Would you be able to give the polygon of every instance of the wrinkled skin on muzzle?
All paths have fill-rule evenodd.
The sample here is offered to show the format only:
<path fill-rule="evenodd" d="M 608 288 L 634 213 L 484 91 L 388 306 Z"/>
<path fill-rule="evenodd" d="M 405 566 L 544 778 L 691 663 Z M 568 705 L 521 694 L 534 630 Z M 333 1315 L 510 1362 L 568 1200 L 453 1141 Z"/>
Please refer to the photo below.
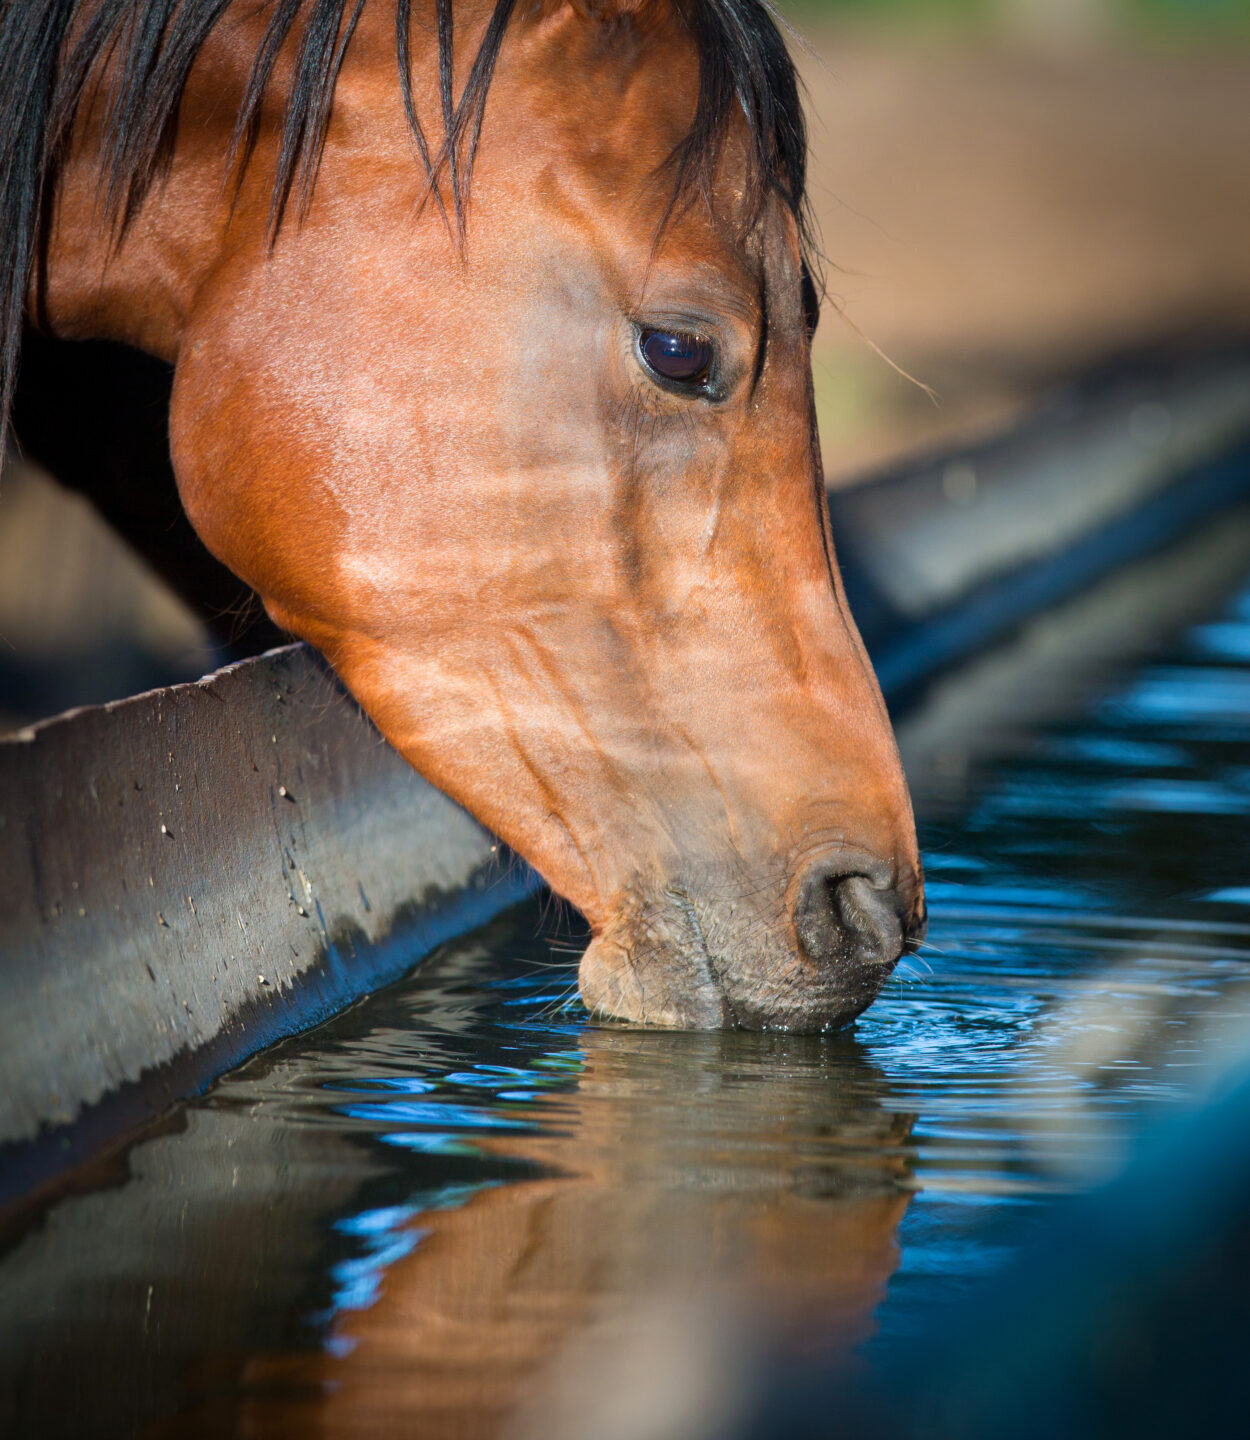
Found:
<path fill-rule="evenodd" d="M 843 1024 L 868 1005 L 923 925 L 922 887 L 910 806 L 888 718 L 837 580 L 816 443 L 796 223 L 776 196 L 753 218 L 742 211 L 744 147 L 730 130 L 714 195 L 664 218 L 673 187 L 663 162 L 690 126 L 699 65 L 684 27 L 659 3 L 620 40 L 598 17 L 558 4 L 516 18 L 503 47 L 482 135 L 463 249 L 423 190 L 395 92 L 392 18 L 367 6 L 348 56 L 310 214 L 266 248 L 267 137 L 179 319 L 171 438 L 180 487 L 191 519 L 214 552 L 257 589 L 277 622 L 321 648 L 383 733 L 415 766 L 501 836 L 587 917 L 595 935 L 579 972 L 585 1003 L 602 1014 L 656 1025 L 821 1028 Z M 645 364 L 639 338 L 653 329 L 702 336 L 715 350 L 714 382 L 697 394 L 661 383 Z M 173 174 L 203 200 L 212 168 L 187 150 Z M 431 65 L 417 59 L 418 107 L 438 113 Z M 203 84 L 228 89 L 232 53 L 224 48 Z"/>

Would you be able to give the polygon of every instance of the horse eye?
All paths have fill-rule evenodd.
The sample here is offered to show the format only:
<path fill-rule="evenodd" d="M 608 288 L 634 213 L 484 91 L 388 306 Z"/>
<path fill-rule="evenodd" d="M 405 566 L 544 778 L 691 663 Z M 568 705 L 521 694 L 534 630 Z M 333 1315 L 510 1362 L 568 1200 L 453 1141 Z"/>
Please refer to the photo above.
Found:
<path fill-rule="evenodd" d="M 645 328 L 640 335 L 639 346 L 643 360 L 654 374 L 668 381 L 686 385 L 699 385 L 706 379 L 713 357 L 712 343 L 693 334 Z"/>

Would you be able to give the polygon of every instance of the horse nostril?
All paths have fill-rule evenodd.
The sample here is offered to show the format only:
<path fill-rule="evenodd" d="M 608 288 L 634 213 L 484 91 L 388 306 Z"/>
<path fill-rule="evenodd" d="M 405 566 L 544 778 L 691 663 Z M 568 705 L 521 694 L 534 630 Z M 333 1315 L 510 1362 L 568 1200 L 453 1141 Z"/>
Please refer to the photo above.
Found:
<path fill-rule="evenodd" d="M 845 961 L 873 964 L 894 964 L 904 949 L 901 896 L 894 889 L 876 887 L 866 874 L 832 874 L 825 866 L 814 867 L 800 884 L 793 919 L 801 949 L 812 962 L 823 964 Z"/>

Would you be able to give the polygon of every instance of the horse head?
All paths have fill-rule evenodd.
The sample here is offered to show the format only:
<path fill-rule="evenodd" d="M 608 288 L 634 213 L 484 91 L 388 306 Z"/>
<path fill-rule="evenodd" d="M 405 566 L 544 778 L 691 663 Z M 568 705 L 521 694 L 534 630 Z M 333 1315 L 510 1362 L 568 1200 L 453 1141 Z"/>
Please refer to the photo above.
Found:
<path fill-rule="evenodd" d="M 80 113 L 48 260 L 47 299 L 52 326 L 129 338 L 176 360 L 171 446 L 185 508 L 206 544 L 257 591 L 279 625 L 319 647 L 392 745 L 516 850 L 587 917 L 594 935 L 579 972 L 585 1003 L 603 1014 L 662 1025 L 827 1028 L 860 1013 L 923 928 L 922 881 L 907 790 L 884 705 L 840 586 L 827 518 L 809 372 L 814 293 L 803 262 L 803 126 L 790 59 L 760 0 L 455 1 L 416 17 L 401 6 L 401 75 L 395 74 L 396 10 L 374 0 L 317 27 L 321 0 L 303 27 L 278 36 L 270 75 L 252 65 L 268 42 L 264 14 L 232 4 L 204 42 L 182 93 L 176 142 L 89 295 L 75 243 L 107 125 Z M 314 151 L 289 134 L 300 90 L 324 79 L 309 57 L 341 67 Z M 298 219 L 275 217 L 274 171 L 285 172 Z M 445 139 L 435 147 L 428 117 L 442 115 Z M 234 185 L 221 188 L 225 153 L 233 154 Z"/>

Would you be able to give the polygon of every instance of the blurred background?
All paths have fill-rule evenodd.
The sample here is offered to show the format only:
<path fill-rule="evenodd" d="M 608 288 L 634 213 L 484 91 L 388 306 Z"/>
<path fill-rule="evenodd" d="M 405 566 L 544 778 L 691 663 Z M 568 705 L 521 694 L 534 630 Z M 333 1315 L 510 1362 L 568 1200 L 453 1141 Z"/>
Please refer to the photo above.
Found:
<path fill-rule="evenodd" d="M 929 451 L 962 448 L 1010 428 L 1073 377 L 1132 358 L 1236 351 L 1250 338 L 1250 0 L 787 0 L 781 11 L 792 27 L 809 99 L 812 147 L 811 196 L 828 265 L 829 296 L 815 346 L 814 373 L 825 467 L 831 485 L 841 486 Z M 11 455 L 0 484 L 0 732 L 65 708 L 203 674 L 227 656 L 206 630 L 84 504 Z"/>
<path fill-rule="evenodd" d="M 799 49 L 811 112 L 812 198 L 828 262 L 829 303 L 816 340 L 815 379 L 826 471 L 836 484 L 929 446 L 962 443 L 1010 424 L 1060 381 L 1129 354 L 1234 345 L 1250 332 L 1250 5 L 1243 0 L 793 0 L 785 12 L 808 43 Z M 933 398 L 883 363 L 872 347 L 935 392 Z"/>

